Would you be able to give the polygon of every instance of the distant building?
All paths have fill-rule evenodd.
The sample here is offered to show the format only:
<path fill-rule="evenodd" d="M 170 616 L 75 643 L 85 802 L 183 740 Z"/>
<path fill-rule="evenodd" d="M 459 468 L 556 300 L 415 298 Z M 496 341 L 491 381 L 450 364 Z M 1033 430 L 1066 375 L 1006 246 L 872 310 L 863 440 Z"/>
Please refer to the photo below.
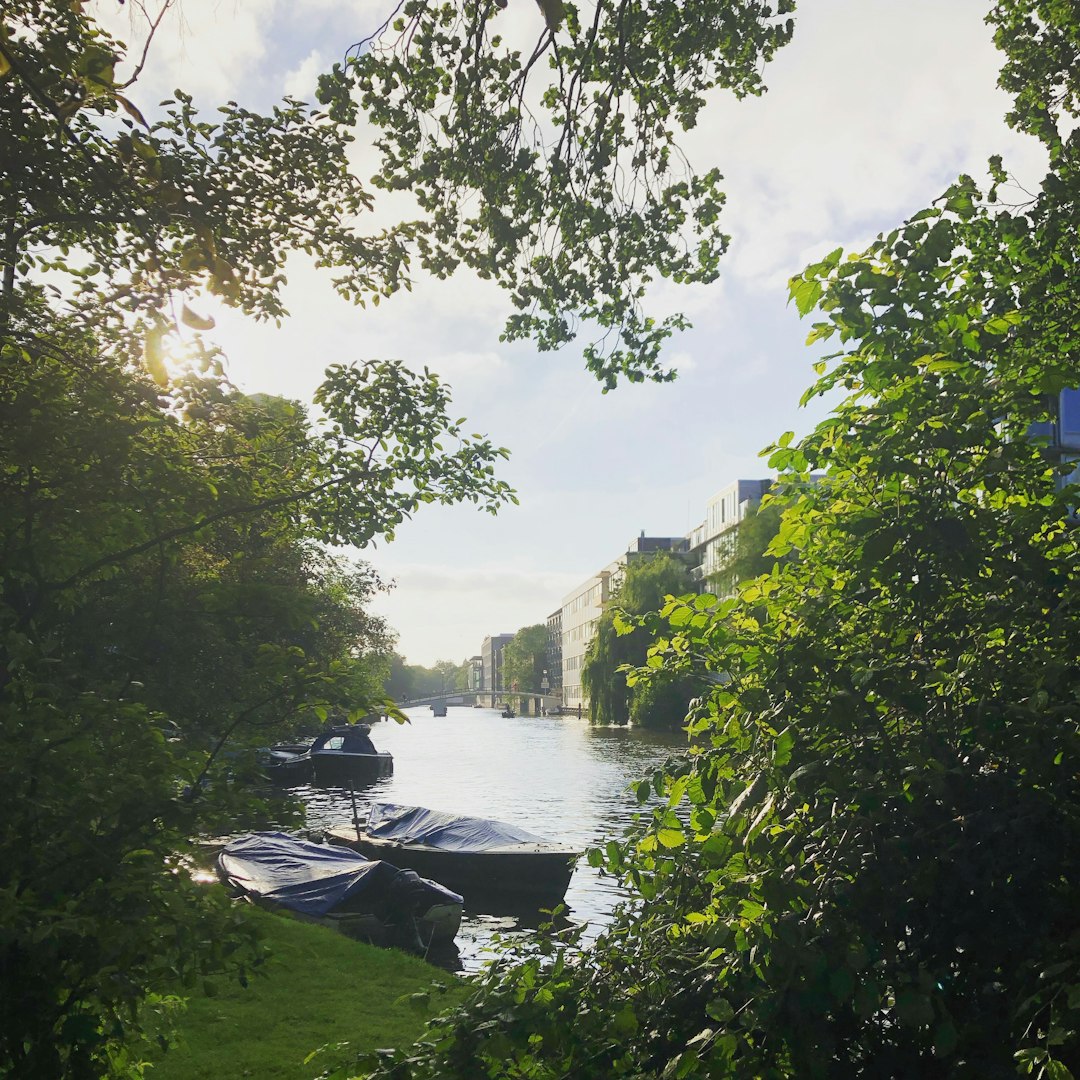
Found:
<path fill-rule="evenodd" d="M 562 672 L 562 608 L 560 607 L 548 616 L 546 622 L 548 634 L 547 653 L 547 670 L 549 691 L 553 694 L 558 694 L 563 685 Z"/>
<path fill-rule="evenodd" d="M 481 656 L 482 668 L 480 689 L 498 691 L 505 689 L 503 682 L 503 651 L 505 647 L 513 638 L 514 634 L 501 634 L 485 637 L 482 645 Z"/>
<path fill-rule="evenodd" d="M 612 568 L 620 569 L 618 562 L 589 578 L 564 598 L 561 613 L 562 646 L 561 651 L 563 708 L 580 709 L 585 703 L 581 685 L 581 669 L 589 642 L 596 632 L 596 626 L 605 603 L 609 597 Z"/>
<path fill-rule="evenodd" d="M 478 690 L 483 688 L 483 657 L 479 655 L 468 658 L 468 681 L 467 690 Z"/>
<path fill-rule="evenodd" d="M 639 536 L 633 539 L 627 546 L 627 554 L 629 561 L 640 555 L 649 555 L 664 552 L 676 554 L 686 553 L 689 549 L 688 539 L 684 536 L 668 537 L 654 537 L 646 536 L 643 529 Z"/>
<path fill-rule="evenodd" d="M 594 635 L 605 603 L 617 590 L 622 580 L 626 565 L 631 561 L 663 552 L 686 554 L 689 548 L 687 537 L 649 537 L 643 531 L 627 545 L 626 551 L 606 567 L 585 581 L 564 598 L 561 610 L 561 638 L 562 700 L 564 709 L 584 708 L 587 702 L 581 686 L 581 671 L 588 646 Z"/>
<path fill-rule="evenodd" d="M 708 500 L 705 520 L 688 534 L 686 540 L 694 566 L 693 574 L 701 589 L 708 589 L 708 578 L 722 569 L 735 553 L 735 539 L 738 525 L 772 487 L 773 481 L 769 479 L 746 480 L 741 479 L 733 482 L 715 494 Z"/>
<path fill-rule="evenodd" d="M 1072 388 L 1061 391 L 1052 398 L 1052 418 L 1049 422 L 1032 425 L 1030 435 L 1044 437 L 1048 439 L 1047 453 L 1063 462 L 1075 462 L 1079 465 L 1072 473 L 1063 475 L 1058 482 L 1059 488 L 1069 484 L 1080 483 L 1080 389 Z"/>

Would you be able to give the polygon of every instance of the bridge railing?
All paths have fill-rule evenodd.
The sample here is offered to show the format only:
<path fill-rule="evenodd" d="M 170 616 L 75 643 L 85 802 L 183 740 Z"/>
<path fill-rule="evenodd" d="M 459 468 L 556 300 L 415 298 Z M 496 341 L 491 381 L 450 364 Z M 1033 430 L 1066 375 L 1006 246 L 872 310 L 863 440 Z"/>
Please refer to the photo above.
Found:
<path fill-rule="evenodd" d="M 412 699 L 398 703 L 400 708 L 406 708 L 437 704 L 469 706 L 479 702 L 487 702 L 492 708 L 501 703 L 514 703 L 521 707 L 528 703 L 539 702 L 546 711 L 554 711 L 561 706 L 561 695 L 539 690 L 483 690 L 455 691 Z"/>

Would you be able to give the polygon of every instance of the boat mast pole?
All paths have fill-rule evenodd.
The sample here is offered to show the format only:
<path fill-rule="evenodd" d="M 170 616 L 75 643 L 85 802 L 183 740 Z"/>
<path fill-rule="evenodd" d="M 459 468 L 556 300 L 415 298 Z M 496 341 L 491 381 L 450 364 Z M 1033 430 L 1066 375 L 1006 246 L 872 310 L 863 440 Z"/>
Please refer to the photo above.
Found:
<path fill-rule="evenodd" d="M 354 828 L 356 832 L 357 840 L 361 838 L 359 817 L 355 794 L 355 789 L 351 783 L 349 789 L 352 807 Z"/>

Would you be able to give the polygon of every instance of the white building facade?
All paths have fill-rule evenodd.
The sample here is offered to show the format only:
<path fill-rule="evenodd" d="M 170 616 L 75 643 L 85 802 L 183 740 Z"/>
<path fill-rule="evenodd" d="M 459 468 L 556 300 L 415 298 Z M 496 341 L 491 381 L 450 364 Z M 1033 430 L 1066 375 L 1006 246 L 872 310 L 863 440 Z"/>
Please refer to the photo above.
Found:
<path fill-rule="evenodd" d="M 721 570 L 735 554 L 735 539 L 738 525 L 769 490 L 773 482 L 768 479 L 751 480 L 739 479 L 719 491 L 708 500 L 705 521 L 688 534 L 690 549 L 696 563 L 694 576 L 703 590 L 708 591 L 709 578 Z"/>
<path fill-rule="evenodd" d="M 562 610 L 562 669 L 563 689 L 562 704 L 564 711 L 584 710 L 588 703 L 581 684 L 581 671 L 588 646 L 595 634 L 605 603 L 617 592 L 629 561 L 663 552 L 685 554 L 688 550 L 687 537 L 649 537 L 643 532 L 628 544 L 626 551 L 601 571 L 589 578 L 564 598 Z"/>
<path fill-rule="evenodd" d="M 564 598 L 562 606 L 561 630 L 562 634 L 562 705 L 565 710 L 580 710 L 586 704 L 581 685 L 581 670 L 588 644 L 594 635 L 604 604 L 610 596 L 613 566 L 609 566 L 584 582 Z M 617 569 L 618 563 L 612 565 Z"/>

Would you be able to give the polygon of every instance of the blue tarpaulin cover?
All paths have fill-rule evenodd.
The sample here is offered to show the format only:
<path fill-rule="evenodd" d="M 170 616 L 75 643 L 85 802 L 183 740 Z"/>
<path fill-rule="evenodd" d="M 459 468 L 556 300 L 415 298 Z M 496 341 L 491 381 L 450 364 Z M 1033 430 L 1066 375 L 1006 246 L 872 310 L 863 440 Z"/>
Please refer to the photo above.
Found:
<path fill-rule="evenodd" d="M 369 891 L 379 891 L 401 872 L 389 863 L 369 860 L 348 849 L 298 840 L 280 831 L 248 835 L 228 843 L 219 855 L 218 862 L 224 873 L 245 890 L 298 912 L 310 915 L 325 915 L 347 900 Z"/>
<path fill-rule="evenodd" d="M 374 802 L 371 807 L 365 831 L 370 837 L 407 843 L 421 844 L 447 851 L 468 852 L 480 852 L 510 847 L 520 844 L 545 844 L 544 838 L 513 825 L 495 820 L 456 815 L 419 807 Z"/>

